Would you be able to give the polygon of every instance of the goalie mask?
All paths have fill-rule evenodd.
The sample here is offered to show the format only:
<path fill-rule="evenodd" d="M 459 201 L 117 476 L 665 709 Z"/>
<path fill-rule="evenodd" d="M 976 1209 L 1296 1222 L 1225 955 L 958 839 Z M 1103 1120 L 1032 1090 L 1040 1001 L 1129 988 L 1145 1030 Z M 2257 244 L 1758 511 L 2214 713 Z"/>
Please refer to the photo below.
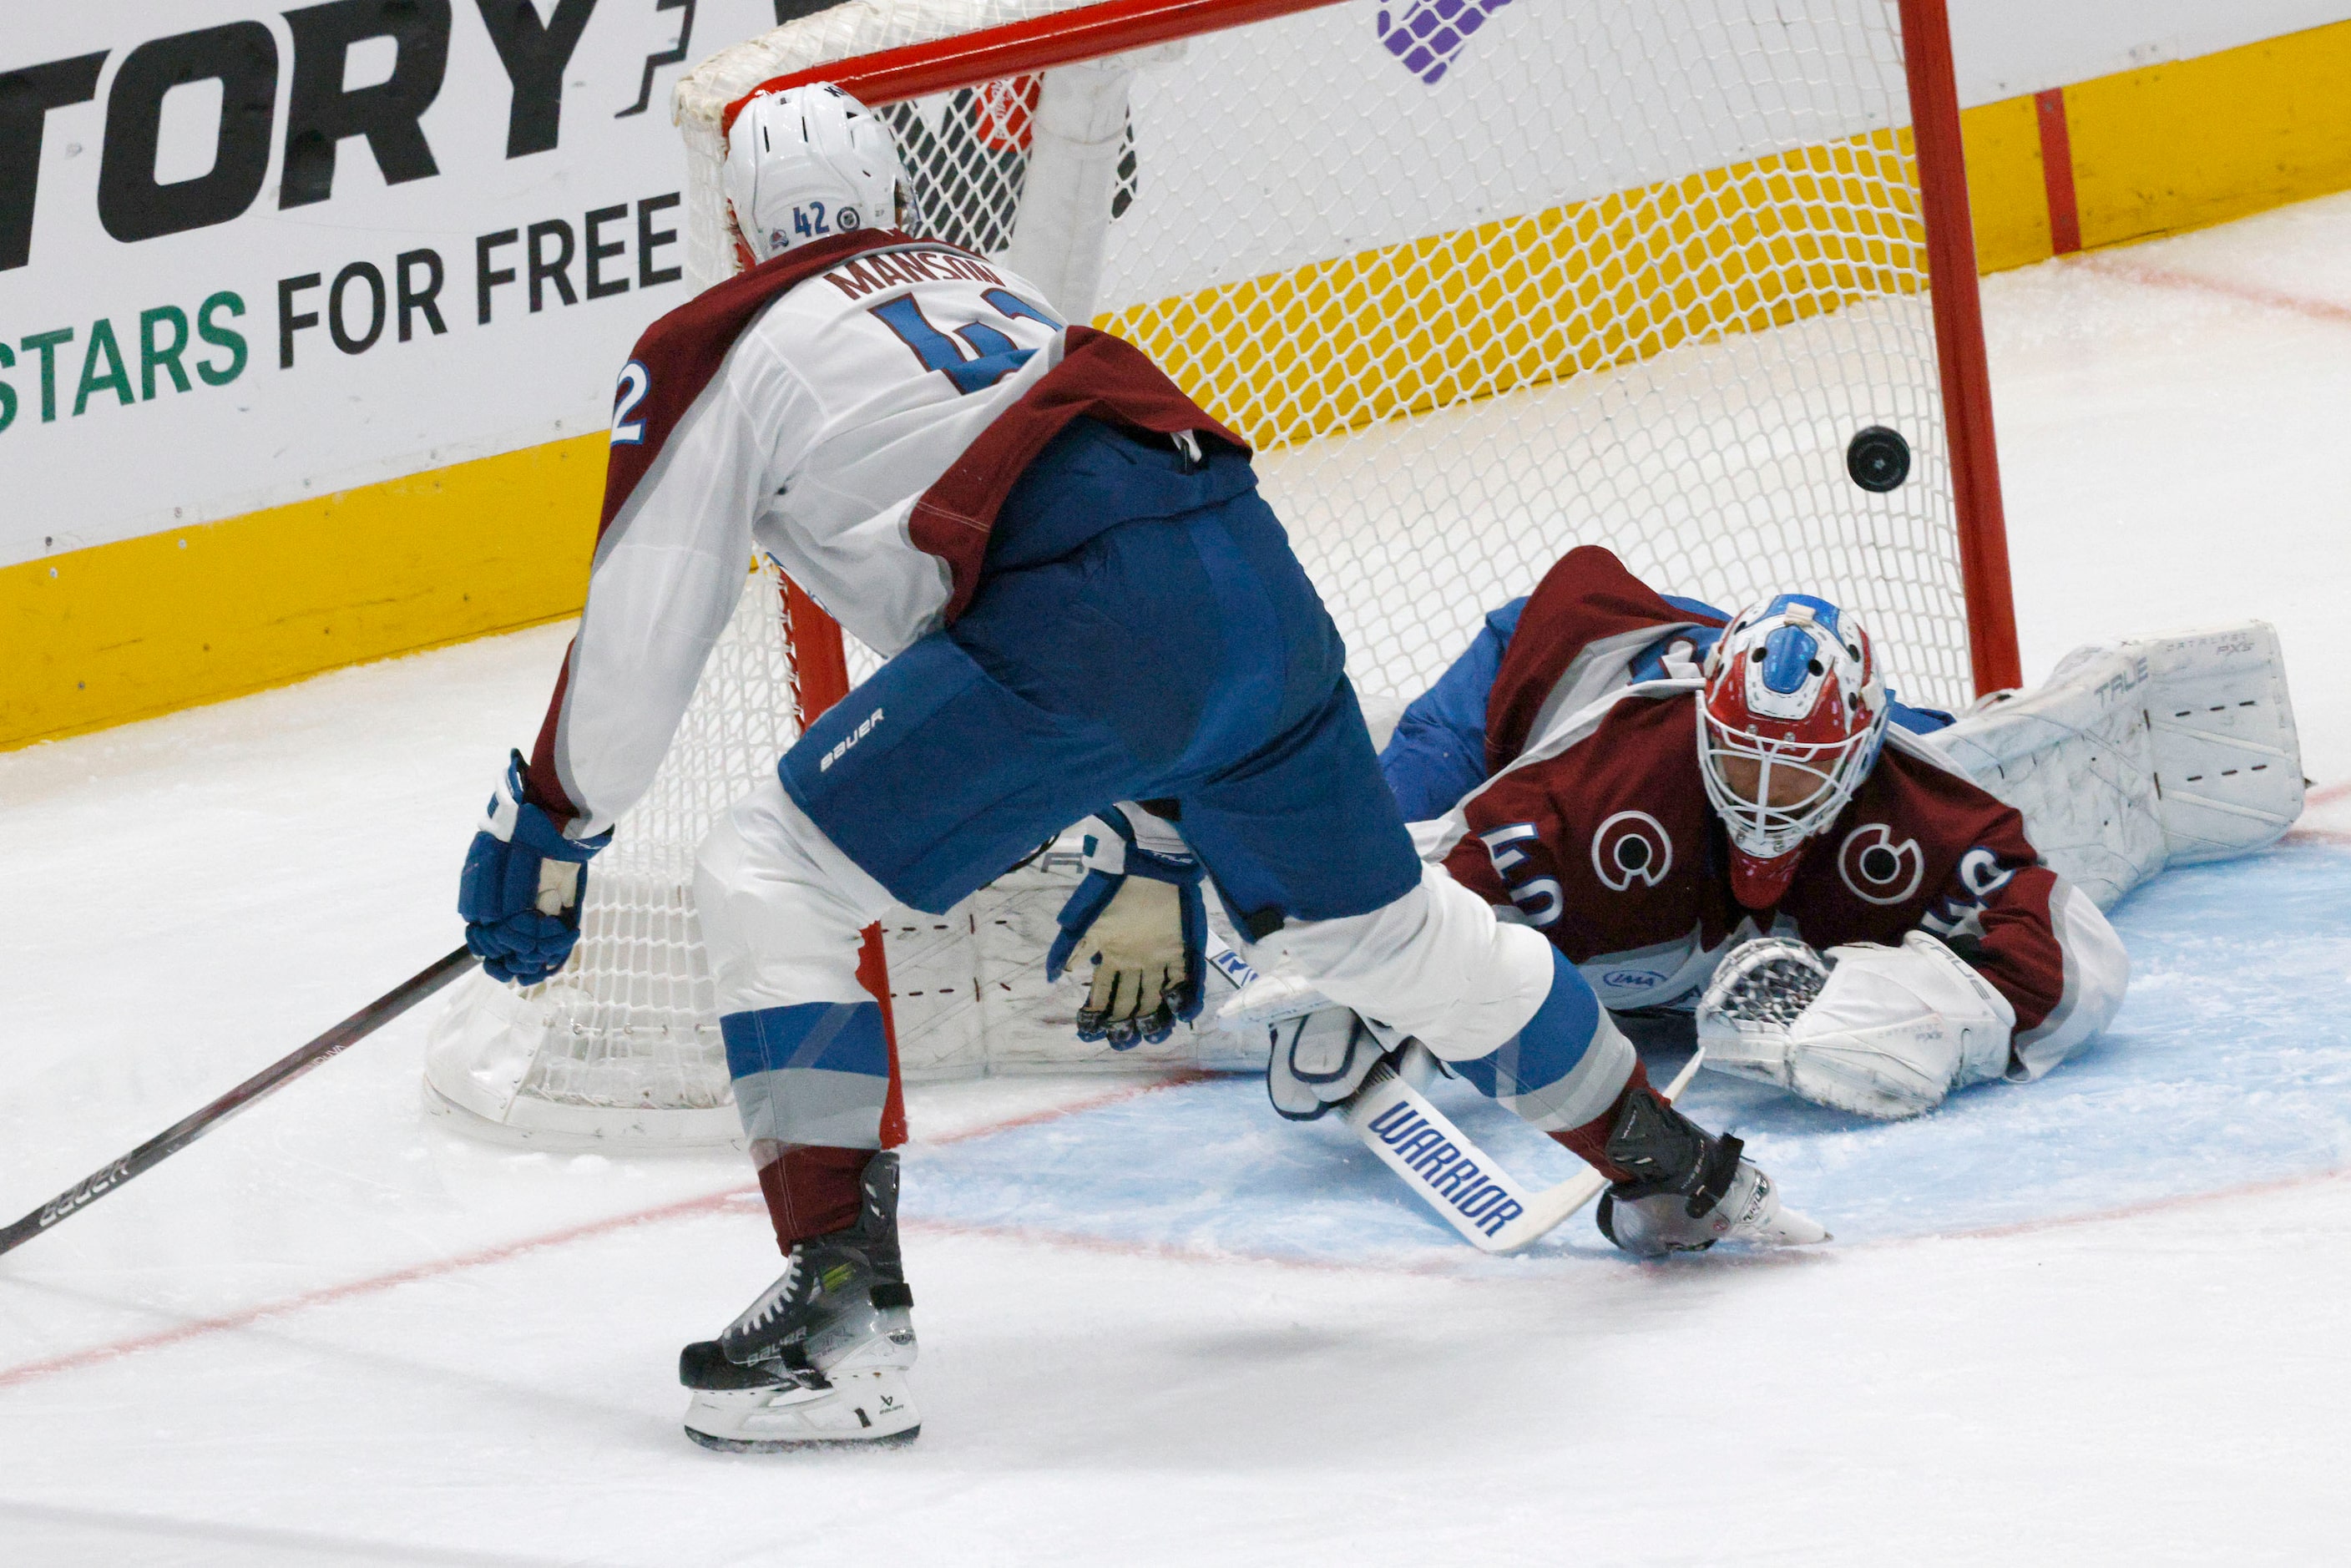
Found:
<path fill-rule="evenodd" d="M 752 266 L 801 244 L 862 229 L 901 226 L 902 202 L 911 214 L 911 193 L 889 128 L 877 115 L 839 88 L 821 82 L 755 97 L 742 106 L 730 129 L 723 183 L 737 232 Z"/>
<path fill-rule="evenodd" d="M 1817 597 L 1783 593 L 1736 617 L 1708 653 L 1698 715 L 1698 743 L 1704 789 L 1732 841 L 1732 889 L 1742 905 L 1759 910 L 1775 905 L 1792 878 L 1804 841 L 1828 828 L 1867 776 L 1882 743 L 1890 702 L 1871 640 L 1856 617 Z"/>

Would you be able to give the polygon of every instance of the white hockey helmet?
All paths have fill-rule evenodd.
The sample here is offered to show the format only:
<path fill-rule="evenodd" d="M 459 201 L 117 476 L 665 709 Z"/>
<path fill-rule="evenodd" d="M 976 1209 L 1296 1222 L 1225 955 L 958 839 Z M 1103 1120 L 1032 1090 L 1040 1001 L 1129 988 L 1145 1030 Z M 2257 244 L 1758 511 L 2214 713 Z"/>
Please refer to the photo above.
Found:
<path fill-rule="evenodd" d="M 843 233 L 899 225 L 901 199 L 912 197 L 890 130 L 879 116 L 833 84 L 817 83 L 756 97 L 741 107 L 729 131 L 723 184 L 739 233 L 755 263 L 763 262 L 798 245 Z"/>
<path fill-rule="evenodd" d="M 1725 824 L 1733 848 L 1733 881 L 1743 904 L 1766 908 L 1786 884 L 1803 841 L 1827 829 L 1868 775 L 1882 744 L 1891 704 L 1871 639 L 1857 616 L 1815 596 L 1782 593 L 1736 616 L 1708 653 L 1698 712 L 1698 744 L 1705 794 Z"/>

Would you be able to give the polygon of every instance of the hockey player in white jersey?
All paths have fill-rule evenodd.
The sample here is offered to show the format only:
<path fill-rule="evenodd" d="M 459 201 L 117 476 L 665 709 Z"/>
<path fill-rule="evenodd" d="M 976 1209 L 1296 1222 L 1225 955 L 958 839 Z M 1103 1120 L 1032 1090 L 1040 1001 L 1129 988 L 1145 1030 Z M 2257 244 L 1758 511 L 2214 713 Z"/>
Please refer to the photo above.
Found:
<path fill-rule="evenodd" d="M 1643 1251 L 1819 1239 L 1752 1166 L 1651 1093 L 1614 1093 L 1631 1052 L 1572 963 L 1416 856 L 1343 674 L 1341 641 L 1256 488 L 1248 449 L 1123 340 L 1061 320 L 1039 290 L 982 258 L 894 228 L 904 183 L 885 126 L 831 87 L 754 97 L 731 124 L 726 188 L 753 267 L 654 323 L 621 374 L 587 607 L 531 757 L 516 757 L 468 856 L 460 899 L 470 943 L 495 977 L 528 984 L 561 967 L 576 936 L 582 871 L 650 781 L 759 549 L 889 663 L 818 721 L 701 844 L 695 890 L 738 1106 L 788 1270 L 717 1338 L 685 1349 L 689 1434 L 709 1446 L 765 1448 L 912 1436 L 910 1296 L 896 1248 L 896 1156 L 879 1149 L 888 1064 L 880 1009 L 857 980 L 860 932 L 893 901 L 941 911 L 1090 811 L 1151 799 L 1179 821 L 1180 849 L 1113 874 L 1072 939 L 1109 946 L 1130 908 L 1206 874 L 1257 951 L 1313 978 L 1331 998 L 1415 1035 L 1541 1127 L 1581 1130 L 1623 1172 Z"/>

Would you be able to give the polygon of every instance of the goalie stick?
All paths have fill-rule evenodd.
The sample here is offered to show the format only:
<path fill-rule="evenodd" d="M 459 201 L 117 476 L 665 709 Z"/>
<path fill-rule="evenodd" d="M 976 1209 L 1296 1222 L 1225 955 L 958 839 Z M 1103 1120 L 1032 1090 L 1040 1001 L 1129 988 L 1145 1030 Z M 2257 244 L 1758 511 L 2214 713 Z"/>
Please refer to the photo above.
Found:
<path fill-rule="evenodd" d="M 1586 1169 L 1551 1187 L 1530 1191 L 1487 1155 L 1429 1101 L 1423 1089 L 1441 1071 L 1437 1060 L 1417 1040 L 1399 1037 L 1384 1026 L 1364 1020 L 1384 1045 L 1402 1045 L 1401 1060 L 1376 1064 L 1356 1092 L 1338 1106 L 1352 1131 L 1411 1189 L 1479 1250 L 1500 1255 L 1524 1249 L 1598 1197 L 1607 1184 L 1598 1172 Z M 1238 988 L 1259 977 L 1246 960 L 1212 931 L 1206 936 L 1207 960 Z M 1664 1090 L 1666 1100 L 1677 1101 L 1705 1058 L 1700 1047 Z M 1290 1001 L 1290 1017 L 1328 1002 L 1303 993 Z M 1240 1028 L 1271 1024 L 1276 1019 L 1245 1015 L 1233 1021 Z"/>
<path fill-rule="evenodd" d="M 437 991 L 474 966 L 476 960 L 467 948 L 460 947 L 296 1051 L 63 1192 L 0 1232 L 0 1254 L 5 1254 L 188 1145 L 225 1120 L 278 1090 L 323 1061 L 349 1048 Z"/>

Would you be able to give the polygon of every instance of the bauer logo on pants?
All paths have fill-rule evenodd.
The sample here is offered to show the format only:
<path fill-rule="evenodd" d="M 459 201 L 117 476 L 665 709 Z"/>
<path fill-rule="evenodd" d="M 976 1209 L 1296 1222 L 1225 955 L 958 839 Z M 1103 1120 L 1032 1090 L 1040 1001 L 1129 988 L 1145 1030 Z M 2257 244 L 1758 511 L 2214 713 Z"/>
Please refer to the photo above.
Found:
<path fill-rule="evenodd" d="M 820 762 L 819 769 L 820 773 L 826 771 L 850 749 L 869 734 L 884 718 L 884 711 L 878 706 L 867 718 L 861 722 L 853 732 L 827 751 Z"/>

